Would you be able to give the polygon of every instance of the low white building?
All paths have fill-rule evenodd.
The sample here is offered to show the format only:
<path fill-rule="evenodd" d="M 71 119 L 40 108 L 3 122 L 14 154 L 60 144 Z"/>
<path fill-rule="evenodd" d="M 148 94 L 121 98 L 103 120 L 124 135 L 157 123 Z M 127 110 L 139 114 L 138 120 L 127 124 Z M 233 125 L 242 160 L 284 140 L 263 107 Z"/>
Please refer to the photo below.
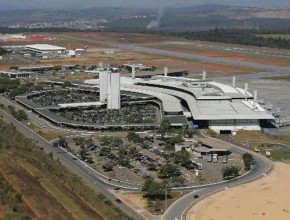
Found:
<path fill-rule="evenodd" d="M 66 49 L 65 47 L 61 47 L 53 45 L 45 44 L 33 44 L 31 45 L 26 45 L 25 47 L 27 51 L 33 52 L 38 54 L 42 54 L 59 53 L 63 53 L 67 50 Z"/>

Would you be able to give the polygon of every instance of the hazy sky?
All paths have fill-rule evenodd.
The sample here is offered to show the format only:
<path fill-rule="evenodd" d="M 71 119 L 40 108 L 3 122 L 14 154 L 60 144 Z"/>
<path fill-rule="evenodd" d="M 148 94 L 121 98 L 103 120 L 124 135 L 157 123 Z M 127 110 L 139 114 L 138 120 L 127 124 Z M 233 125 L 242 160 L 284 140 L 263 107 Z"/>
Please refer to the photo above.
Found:
<path fill-rule="evenodd" d="M 7 9 L 15 8 L 19 9 L 36 8 L 73 8 L 96 7 L 111 7 L 109 6 L 118 7 L 164 7 L 189 6 L 205 4 L 227 4 L 232 5 L 255 6 L 265 7 L 268 6 L 273 6 L 290 5 L 290 0 L 0 0 L 0 10 Z"/>

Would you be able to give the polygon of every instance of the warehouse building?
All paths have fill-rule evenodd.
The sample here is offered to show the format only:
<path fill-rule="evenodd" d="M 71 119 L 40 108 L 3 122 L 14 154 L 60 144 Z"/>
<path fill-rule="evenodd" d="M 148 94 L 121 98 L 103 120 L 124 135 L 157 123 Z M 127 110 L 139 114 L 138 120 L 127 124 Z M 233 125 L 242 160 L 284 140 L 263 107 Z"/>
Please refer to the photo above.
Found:
<path fill-rule="evenodd" d="M 31 45 L 26 45 L 25 47 L 27 51 L 32 52 L 38 54 L 58 54 L 66 52 L 66 48 L 53 45 L 45 44 L 33 44 Z"/>

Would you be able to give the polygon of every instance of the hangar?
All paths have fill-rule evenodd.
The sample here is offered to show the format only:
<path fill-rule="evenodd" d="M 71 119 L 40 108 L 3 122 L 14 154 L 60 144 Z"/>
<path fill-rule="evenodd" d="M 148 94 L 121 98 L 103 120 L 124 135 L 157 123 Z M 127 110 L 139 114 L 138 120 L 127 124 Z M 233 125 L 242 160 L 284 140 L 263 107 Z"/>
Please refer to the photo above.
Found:
<path fill-rule="evenodd" d="M 53 45 L 45 44 L 34 44 L 30 45 L 26 45 L 25 47 L 27 51 L 33 52 L 39 54 L 57 53 L 62 53 L 66 51 L 66 48 Z"/>

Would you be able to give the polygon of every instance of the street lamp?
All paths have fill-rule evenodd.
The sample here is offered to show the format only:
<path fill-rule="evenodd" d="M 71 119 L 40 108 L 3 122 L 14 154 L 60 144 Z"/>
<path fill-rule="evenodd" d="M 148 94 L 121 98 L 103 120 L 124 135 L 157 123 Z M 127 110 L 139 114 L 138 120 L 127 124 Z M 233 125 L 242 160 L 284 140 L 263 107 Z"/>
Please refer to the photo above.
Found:
<path fill-rule="evenodd" d="M 166 211 L 167 207 L 167 185 L 165 185 L 165 208 L 164 213 Z"/>
<path fill-rule="evenodd" d="M 168 185 L 169 187 L 171 182 L 172 184 L 172 177 L 171 175 L 170 180 L 166 185 L 165 183 L 165 210 L 163 211 L 166 211 L 167 207 L 167 193 Z"/>

